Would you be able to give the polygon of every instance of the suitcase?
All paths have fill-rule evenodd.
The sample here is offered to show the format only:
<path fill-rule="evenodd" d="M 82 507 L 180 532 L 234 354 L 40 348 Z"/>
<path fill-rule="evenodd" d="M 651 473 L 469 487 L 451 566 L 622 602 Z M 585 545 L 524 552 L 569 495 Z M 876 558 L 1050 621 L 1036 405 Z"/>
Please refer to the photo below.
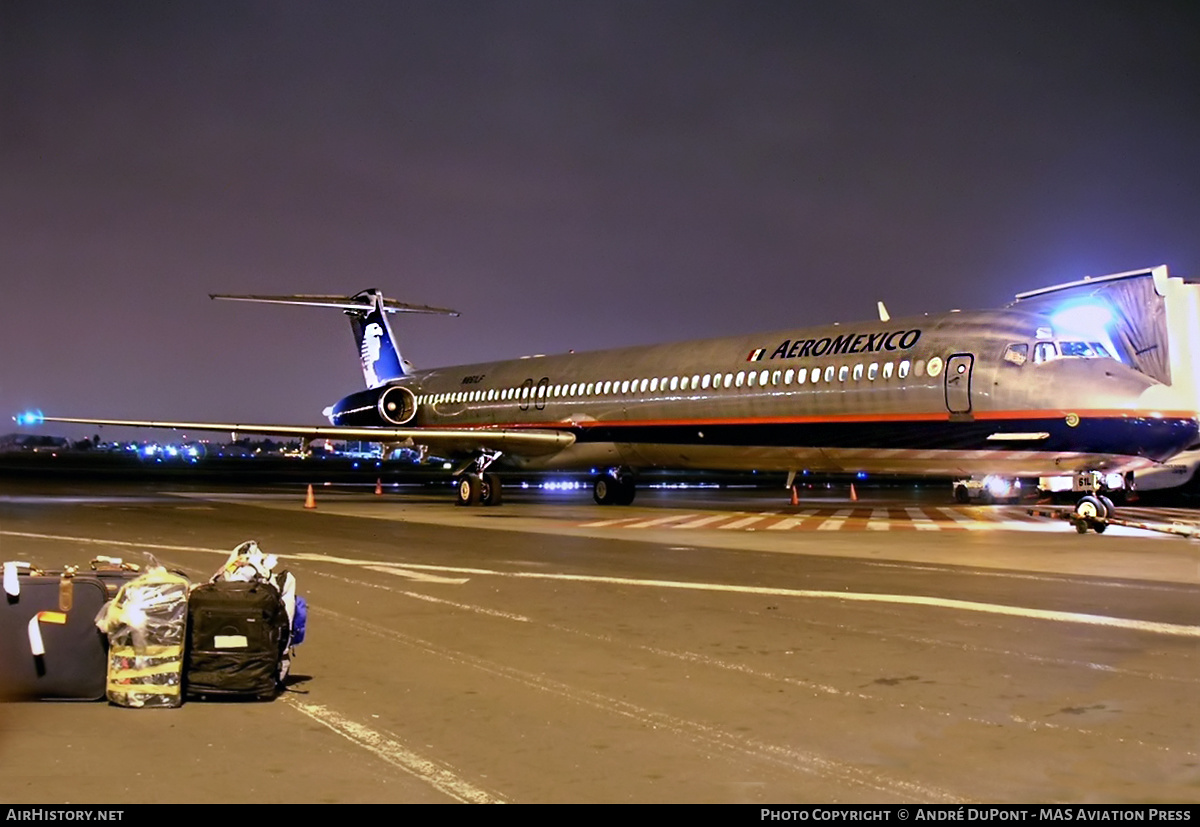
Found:
<path fill-rule="evenodd" d="M 98 556 L 90 561 L 88 573 L 98 578 L 105 585 L 109 600 L 115 598 L 121 587 L 140 573 L 140 568 L 137 564 L 126 563 L 120 558 Z"/>
<path fill-rule="evenodd" d="M 281 683 L 283 659 L 289 636 L 289 621 L 283 600 L 274 585 L 264 582 L 219 581 L 198 585 L 190 594 L 188 608 L 188 646 L 185 669 L 185 694 L 189 699 L 213 696 L 246 696 L 264 700 L 274 698 Z"/>
<path fill-rule="evenodd" d="M 105 696 L 106 657 L 107 641 L 95 624 L 96 617 L 108 599 L 107 589 L 100 579 L 90 574 L 78 574 L 70 569 L 59 572 L 42 572 L 28 565 L 4 563 L 4 593 L 0 600 L 0 700 L 99 700 Z"/>

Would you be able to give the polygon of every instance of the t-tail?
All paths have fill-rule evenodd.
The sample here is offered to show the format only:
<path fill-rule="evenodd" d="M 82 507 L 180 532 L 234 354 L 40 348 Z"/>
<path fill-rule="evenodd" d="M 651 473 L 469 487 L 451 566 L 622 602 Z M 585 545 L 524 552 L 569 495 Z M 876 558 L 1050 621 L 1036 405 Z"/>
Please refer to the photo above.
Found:
<path fill-rule="evenodd" d="M 407 312 L 459 316 L 456 311 L 428 306 L 408 304 L 385 298 L 377 289 L 367 289 L 350 297 L 323 295 L 286 295 L 282 296 L 209 294 L 214 299 L 339 308 L 349 317 L 357 346 L 365 382 L 368 388 L 376 388 L 410 374 L 413 370 L 412 364 L 402 358 L 386 314 L 398 312 Z"/>

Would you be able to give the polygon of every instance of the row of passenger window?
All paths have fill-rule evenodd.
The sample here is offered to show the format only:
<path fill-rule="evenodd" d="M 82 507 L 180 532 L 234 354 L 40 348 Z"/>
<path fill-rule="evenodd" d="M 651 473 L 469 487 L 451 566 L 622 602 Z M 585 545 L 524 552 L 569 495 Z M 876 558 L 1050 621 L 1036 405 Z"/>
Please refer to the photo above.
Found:
<path fill-rule="evenodd" d="M 421 395 L 417 404 L 459 403 L 483 401 L 518 401 L 592 397 L 638 393 L 663 393 L 740 388 L 797 386 L 880 380 L 905 379 L 911 374 L 918 377 L 939 375 L 943 366 L 942 359 L 935 357 L 927 362 L 923 360 L 846 365 L 791 369 L 773 369 L 719 373 L 566 384 L 530 383 L 508 388 Z"/>

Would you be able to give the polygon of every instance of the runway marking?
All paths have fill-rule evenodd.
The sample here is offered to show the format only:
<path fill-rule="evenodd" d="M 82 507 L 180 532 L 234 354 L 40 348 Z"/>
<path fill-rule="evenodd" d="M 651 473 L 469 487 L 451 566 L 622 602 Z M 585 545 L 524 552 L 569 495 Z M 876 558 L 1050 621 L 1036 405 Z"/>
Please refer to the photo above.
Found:
<path fill-rule="evenodd" d="M 852 513 L 853 509 L 843 509 L 834 512 L 830 518 L 822 522 L 817 526 L 817 530 L 837 530 L 841 529 L 843 525 Z"/>
<path fill-rule="evenodd" d="M 982 527 L 977 521 L 962 514 L 951 508 L 939 507 L 936 510 L 959 525 L 968 530 L 977 530 Z"/>
<path fill-rule="evenodd" d="M 405 645 L 429 655 L 515 682 L 530 689 L 557 696 L 574 703 L 634 721 L 652 730 L 662 730 L 695 743 L 721 757 L 722 752 L 740 754 L 739 763 L 748 758 L 837 780 L 844 783 L 892 795 L 903 795 L 915 800 L 957 802 L 961 799 L 940 788 L 892 778 L 858 766 L 844 763 L 815 753 L 759 741 L 709 724 L 680 717 L 559 681 L 548 677 L 439 645 L 366 620 L 327 609 L 321 609 L 320 614 L 351 624 L 356 628 Z"/>
<path fill-rule="evenodd" d="M 711 524 L 727 518 L 729 515 L 721 514 L 698 518 L 689 522 L 676 525 L 671 527 L 677 529 L 689 529 L 696 528 Z"/>
<path fill-rule="evenodd" d="M 448 768 L 409 749 L 399 742 L 321 705 L 305 703 L 286 695 L 281 699 L 293 708 L 386 762 L 433 786 L 441 792 L 459 802 L 500 804 L 507 803 L 505 799 L 470 783 Z"/>
<path fill-rule="evenodd" d="M 906 508 L 905 511 L 909 516 L 914 526 L 919 530 L 930 530 L 937 531 L 941 529 L 924 512 L 917 508 Z"/>
<path fill-rule="evenodd" d="M 541 572 L 510 572 L 470 567 L 443 566 L 405 562 L 406 569 L 519 579 L 578 582 L 693 591 L 749 594 L 856 602 L 922 606 L 1005 616 L 1115 628 L 1179 637 L 1200 638 L 1200 627 L 1187 625 L 1054 610 L 1049 610 L 918 595 L 811 590 L 681 581 L 651 580 L 607 576 Z M 6 531 L 0 531 L 0 535 L 169 550 L 212 552 L 227 554 L 228 550 L 158 544 Z M 313 562 L 338 563 L 360 567 L 384 565 L 383 561 L 369 561 L 307 553 L 298 553 L 279 557 Z"/>
<path fill-rule="evenodd" d="M 885 508 L 877 508 L 872 510 L 871 517 L 866 526 L 868 530 L 890 530 L 891 525 L 888 521 L 888 510 Z"/>
<path fill-rule="evenodd" d="M 231 549 L 217 549 L 213 548 L 116 540 L 82 537 L 55 535 L 27 532 L 0 530 L 0 535 L 35 539 L 58 540 L 86 544 L 116 546 L 140 549 L 153 549 L 171 551 L 189 551 L 213 553 L 228 555 Z"/>
<path fill-rule="evenodd" d="M 818 513 L 816 509 L 809 509 L 799 513 L 795 516 L 786 518 L 766 527 L 771 530 L 788 530 L 803 523 L 808 518 Z"/>
<path fill-rule="evenodd" d="M 993 531 L 997 530 L 1047 532 L 1062 532 L 1065 525 L 1056 518 L 1030 514 L 1021 506 L 987 507 L 976 506 L 948 507 L 904 507 L 842 508 L 826 506 L 819 508 L 810 508 L 792 515 L 778 512 L 726 512 L 697 517 L 689 513 L 675 518 L 626 517 L 575 524 L 579 527 L 637 529 L 664 527 L 680 529 L 836 531 L 842 530 L 893 531 Z M 1196 520 L 1180 521 L 1178 513 L 1168 509 L 1140 509 L 1120 509 L 1120 514 L 1151 522 L 1155 521 L 1197 526 Z M 1135 536 L 1152 536 L 1161 540 L 1165 535 L 1148 535 L 1138 531 Z M 1124 533 L 1121 527 L 1115 526 L 1110 530 L 1116 534 Z"/>
<path fill-rule="evenodd" d="M 760 514 L 744 517 L 726 525 L 719 526 L 720 529 L 736 529 L 745 527 L 762 520 L 769 516 L 774 516 L 778 512 L 764 512 Z"/>
<path fill-rule="evenodd" d="M 644 528 L 660 526 L 679 520 L 685 520 L 694 517 L 696 514 L 681 514 L 665 517 L 661 517 L 632 523 L 626 526 L 628 528 Z"/>
<path fill-rule="evenodd" d="M 512 572 L 462 567 L 450 567 L 405 563 L 410 568 L 455 572 L 520 579 L 566 581 L 710 592 L 721 592 L 815 599 L 827 599 L 851 602 L 922 606 L 997 615 L 1122 629 L 1181 637 L 1200 638 L 1200 626 L 1196 626 L 1054 610 L 1050 610 L 919 595 L 828 591 L 680 581 L 650 580 L 606 576 L 540 572 Z"/>
<path fill-rule="evenodd" d="M 381 564 L 377 565 L 362 565 L 363 568 L 373 571 L 400 576 L 420 582 L 460 585 L 469 582 L 469 578 L 447 578 L 414 571 L 391 565 Z M 317 555 L 287 555 L 288 559 L 300 559 L 317 560 Z"/>

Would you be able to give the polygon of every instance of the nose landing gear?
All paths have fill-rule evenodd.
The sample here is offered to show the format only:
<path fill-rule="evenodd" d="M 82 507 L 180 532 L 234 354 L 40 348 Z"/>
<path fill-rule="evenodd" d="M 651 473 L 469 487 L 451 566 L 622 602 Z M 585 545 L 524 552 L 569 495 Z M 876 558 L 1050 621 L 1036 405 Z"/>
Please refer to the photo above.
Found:
<path fill-rule="evenodd" d="M 1098 533 L 1103 533 L 1108 527 L 1108 520 L 1116 517 L 1116 509 L 1111 499 L 1106 496 L 1089 494 L 1081 498 L 1076 505 L 1071 515 L 1070 520 L 1079 534 L 1085 534 L 1089 528 Z"/>

